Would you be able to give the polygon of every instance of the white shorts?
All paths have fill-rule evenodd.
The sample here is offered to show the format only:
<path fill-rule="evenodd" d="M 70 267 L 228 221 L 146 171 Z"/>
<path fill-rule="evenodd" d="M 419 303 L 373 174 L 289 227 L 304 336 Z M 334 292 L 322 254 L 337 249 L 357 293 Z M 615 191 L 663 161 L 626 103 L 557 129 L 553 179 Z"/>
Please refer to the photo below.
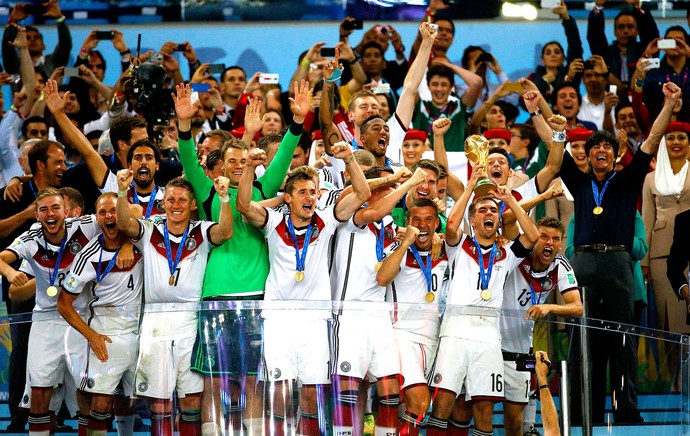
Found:
<path fill-rule="evenodd" d="M 70 413 L 70 416 L 76 416 L 79 410 L 76 393 L 77 390 L 73 378 L 69 376 L 67 377 L 61 377 L 60 384 L 54 387 L 49 406 L 49 410 L 57 414 L 60 410 L 64 401 L 65 404 Z M 26 380 L 25 389 L 22 398 L 19 403 L 18 407 L 29 410 L 31 406 L 31 400 L 32 390 L 27 376 Z M 63 376 L 66 374 L 64 371 Z"/>
<path fill-rule="evenodd" d="M 397 346 L 390 317 L 384 316 L 368 316 L 364 313 L 363 316 L 342 315 L 337 317 L 334 323 L 333 333 L 334 339 L 334 354 L 332 361 L 336 363 L 334 374 L 339 376 L 352 377 L 362 380 L 368 375 L 376 379 L 392 376 L 398 376 L 400 372 L 400 364 Z"/>
<path fill-rule="evenodd" d="M 64 377 L 71 376 L 77 386 L 85 367 L 86 355 L 88 348 L 88 342 L 84 337 L 62 320 L 45 320 L 32 323 L 29 339 L 27 364 L 29 385 L 33 387 L 54 387 L 61 383 Z"/>
<path fill-rule="evenodd" d="M 400 334 L 398 330 L 394 329 L 396 339 L 399 353 L 400 366 L 403 379 L 401 387 L 403 389 L 416 385 L 427 385 L 428 372 L 432 367 L 437 348 L 437 344 L 431 345 L 424 344 L 411 340 L 407 334 Z"/>
<path fill-rule="evenodd" d="M 517 371 L 515 361 L 504 361 L 505 399 L 510 402 L 526 405 L 529 401 L 529 397 L 531 373 L 526 371 Z"/>
<path fill-rule="evenodd" d="M 330 355 L 329 338 L 329 328 L 327 319 L 296 319 L 291 317 L 288 322 L 284 316 L 264 318 L 264 337 L 262 378 L 266 381 L 298 380 L 304 385 L 329 384 L 329 359 Z"/>
<path fill-rule="evenodd" d="M 455 337 L 443 336 L 440 340 L 438 349 L 431 375 L 430 386 L 446 390 L 456 394 L 460 393 L 464 383 L 466 396 L 474 400 L 489 400 L 500 401 L 504 400 L 503 360 L 500 345 L 490 344 Z"/>
<path fill-rule="evenodd" d="M 177 390 L 178 397 L 183 398 L 187 395 L 196 394 L 203 392 L 203 376 L 191 371 L 191 358 L 196 336 L 183 337 L 176 339 L 158 339 L 140 336 L 140 344 L 135 375 L 135 396 L 167 400 L 172 399 L 173 391 Z"/>
<path fill-rule="evenodd" d="M 128 397 L 132 397 L 135 370 L 137 361 L 137 354 L 139 343 L 139 336 L 133 332 L 119 335 L 108 335 L 113 343 L 106 343 L 108 358 L 106 362 L 101 362 L 90 349 L 89 353 L 87 367 L 79 388 L 86 392 L 107 395 L 113 395 L 120 381 L 123 383 L 124 395 Z"/>

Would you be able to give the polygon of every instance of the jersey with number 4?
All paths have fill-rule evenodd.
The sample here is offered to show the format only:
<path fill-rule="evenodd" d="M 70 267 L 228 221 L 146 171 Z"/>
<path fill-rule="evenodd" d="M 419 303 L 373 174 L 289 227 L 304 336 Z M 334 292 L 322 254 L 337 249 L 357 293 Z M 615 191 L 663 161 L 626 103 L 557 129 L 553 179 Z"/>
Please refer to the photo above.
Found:
<path fill-rule="evenodd" d="M 480 274 L 479 257 L 473 240 L 465 234 L 457 246 L 445 245 L 450 261 L 450 280 L 447 299 L 447 307 L 439 336 L 449 336 L 498 344 L 500 340 L 498 319 L 503 300 L 503 289 L 507 277 L 530 252 L 516 239 L 499 248 L 497 247 L 492 271 L 485 294 L 489 299 L 482 298 L 482 288 Z M 480 247 L 484 265 L 484 272 L 488 272 L 491 247 Z M 476 313 L 470 316 L 458 315 L 458 314 Z"/>
<path fill-rule="evenodd" d="M 98 274 L 104 274 L 110 261 L 117 256 L 118 251 L 106 249 L 100 237 L 88 243 L 81 252 L 77 254 L 63 286 L 65 291 L 74 295 L 87 294 L 90 300 L 89 305 L 90 310 L 88 323 L 92 329 L 101 334 L 111 335 L 122 334 L 136 331 L 138 324 L 143 283 L 143 265 L 141 252 L 134 248 L 134 261 L 130 267 L 120 269 L 115 263 L 106 276 L 98 282 Z"/>
<path fill-rule="evenodd" d="M 161 324 L 156 325 L 155 336 L 184 335 L 196 330 L 196 309 L 190 310 L 201 298 L 203 279 L 210 251 L 213 246 L 210 240 L 210 229 L 218 223 L 206 221 L 190 221 L 187 236 L 183 246 L 179 246 L 183 235 L 169 234 L 170 253 L 166 253 L 166 246 L 164 234 L 167 219 L 154 221 L 148 220 L 138 220 L 140 227 L 139 234 L 134 244 L 142 252 L 144 261 L 144 275 L 145 311 L 153 313 L 174 308 L 176 303 L 181 310 L 175 313 L 175 322 L 171 323 L 169 317 L 161 316 Z M 183 250 L 178 265 L 171 272 L 169 258 L 173 264 L 179 249 Z"/>
<path fill-rule="evenodd" d="M 31 228 L 18 237 L 14 241 L 7 249 L 26 261 L 21 271 L 36 278 L 36 304 L 34 308 L 34 320 L 52 318 L 56 316 L 58 294 L 54 296 L 47 295 L 51 277 L 55 270 L 60 244 L 55 245 L 45 240 L 43 228 Z M 62 287 L 76 254 L 95 236 L 102 232 L 93 215 L 82 217 L 65 219 L 66 241 L 60 263 L 57 267 L 57 272 L 54 285 L 59 291 Z M 80 310 L 84 308 L 85 300 L 76 302 L 75 308 Z"/>
<path fill-rule="evenodd" d="M 388 300 L 398 304 L 394 315 L 394 327 L 397 333 L 408 336 L 411 341 L 428 345 L 433 345 L 437 343 L 440 320 L 439 303 L 445 300 L 448 281 L 448 259 L 444 247 L 438 260 L 432 262 L 431 279 L 429 283 L 412 251 L 408 249 L 400 264 L 400 270 L 395 278 L 387 288 Z M 419 251 L 419 255 L 422 261 L 427 264 L 430 253 L 425 251 Z"/>
<path fill-rule="evenodd" d="M 572 291 L 577 290 L 578 286 L 573 269 L 565 257 L 557 255 L 545 271 L 534 271 L 531 266 L 531 257 L 525 258 L 520 264 L 517 269 L 508 276 L 504 290 L 503 315 L 500 322 L 500 328 L 502 339 L 502 349 L 509 352 L 518 353 L 528 353 L 532 345 L 534 321 L 525 319 L 525 312 L 533 305 L 544 304 L 552 290 L 556 289 L 562 294 Z"/>

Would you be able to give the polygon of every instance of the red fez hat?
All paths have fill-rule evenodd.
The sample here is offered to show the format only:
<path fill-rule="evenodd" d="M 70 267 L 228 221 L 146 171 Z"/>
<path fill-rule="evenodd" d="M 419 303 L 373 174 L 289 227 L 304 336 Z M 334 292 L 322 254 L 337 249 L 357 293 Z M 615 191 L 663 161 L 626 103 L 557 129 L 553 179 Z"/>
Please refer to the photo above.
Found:
<path fill-rule="evenodd" d="M 666 134 L 673 132 L 677 132 L 681 131 L 690 134 L 690 123 L 684 122 L 671 122 L 668 126 L 665 131 L 665 135 Z"/>
<path fill-rule="evenodd" d="M 311 140 L 314 141 L 323 139 L 321 130 L 316 130 L 312 132 L 311 136 Z"/>
<path fill-rule="evenodd" d="M 583 128 L 579 127 L 567 132 L 567 142 L 580 141 L 586 141 L 594 132 L 590 130 Z"/>
<path fill-rule="evenodd" d="M 420 140 L 424 142 L 426 141 L 427 137 L 426 131 L 410 129 L 406 132 L 404 139 L 405 140 Z"/>
<path fill-rule="evenodd" d="M 511 140 L 511 134 L 510 130 L 504 129 L 489 129 L 483 132 L 483 136 L 488 140 L 493 139 L 504 139 L 508 144 Z"/>

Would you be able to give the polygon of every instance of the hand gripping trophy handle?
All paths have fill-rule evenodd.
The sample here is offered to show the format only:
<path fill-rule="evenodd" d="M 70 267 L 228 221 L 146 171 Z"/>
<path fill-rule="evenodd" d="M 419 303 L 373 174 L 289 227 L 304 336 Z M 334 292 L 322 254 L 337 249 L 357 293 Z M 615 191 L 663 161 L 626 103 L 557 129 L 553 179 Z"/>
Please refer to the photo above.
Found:
<path fill-rule="evenodd" d="M 488 170 L 489 143 L 487 139 L 480 135 L 472 135 L 465 140 L 465 144 L 464 151 L 468 160 L 473 168 L 477 165 L 484 165 Z M 474 189 L 474 192 L 477 197 L 481 197 L 487 195 L 491 191 L 496 189 L 497 185 L 492 181 L 485 177 L 483 177 L 478 180 Z"/>

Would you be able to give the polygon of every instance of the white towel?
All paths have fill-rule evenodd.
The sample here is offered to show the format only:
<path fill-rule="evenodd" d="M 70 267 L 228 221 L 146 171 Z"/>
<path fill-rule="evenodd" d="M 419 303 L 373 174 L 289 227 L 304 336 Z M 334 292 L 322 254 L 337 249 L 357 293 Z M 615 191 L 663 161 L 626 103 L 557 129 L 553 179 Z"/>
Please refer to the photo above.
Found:
<path fill-rule="evenodd" d="M 655 173 L 655 185 L 660 194 L 664 196 L 674 195 L 679 196 L 683 188 L 688 171 L 688 162 L 686 161 L 680 171 L 676 174 L 673 173 L 666 145 L 665 138 L 662 137 L 657 154 L 657 161 Z"/>

